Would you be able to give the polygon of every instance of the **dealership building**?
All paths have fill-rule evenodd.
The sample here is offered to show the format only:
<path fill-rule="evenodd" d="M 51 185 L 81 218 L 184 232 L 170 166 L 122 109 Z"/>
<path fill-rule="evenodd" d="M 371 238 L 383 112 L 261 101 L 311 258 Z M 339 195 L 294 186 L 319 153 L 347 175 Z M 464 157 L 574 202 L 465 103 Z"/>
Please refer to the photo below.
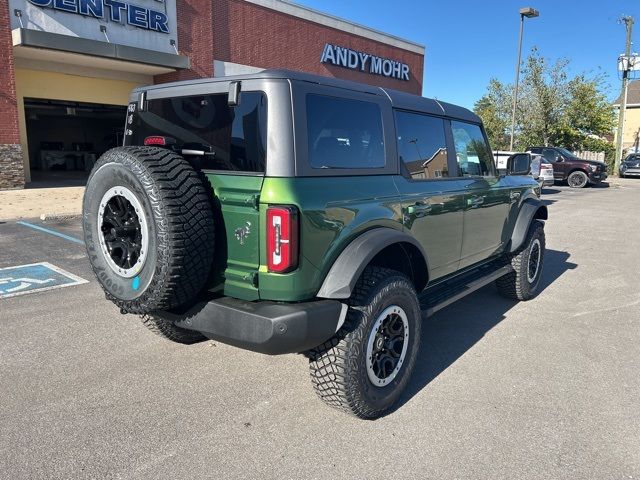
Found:
<path fill-rule="evenodd" d="M 378 85 L 417 94 L 421 94 L 425 49 L 422 45 L 286 1 L 272 0 L 3 0 L 0 4 L 0 105 L 0 189 L 23 188 L 27 182 L 84 182 L 92 165 L 102 152 L 122 142 L 124 114 L 130 90 L 140 85 L 256 72 L 268 68 L 284 68 Z"/>

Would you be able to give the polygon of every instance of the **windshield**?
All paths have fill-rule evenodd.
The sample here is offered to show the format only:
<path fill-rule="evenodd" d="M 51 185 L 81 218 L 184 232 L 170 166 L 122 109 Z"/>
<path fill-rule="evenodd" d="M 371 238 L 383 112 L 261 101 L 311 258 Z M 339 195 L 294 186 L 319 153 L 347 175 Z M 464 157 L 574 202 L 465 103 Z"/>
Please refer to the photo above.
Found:
<path fill-rule="evenodd" d="M 640 161 L 640 154 L 636 155 L 630 155 L 623 161 L 628 162 L 635 162 Z"/>

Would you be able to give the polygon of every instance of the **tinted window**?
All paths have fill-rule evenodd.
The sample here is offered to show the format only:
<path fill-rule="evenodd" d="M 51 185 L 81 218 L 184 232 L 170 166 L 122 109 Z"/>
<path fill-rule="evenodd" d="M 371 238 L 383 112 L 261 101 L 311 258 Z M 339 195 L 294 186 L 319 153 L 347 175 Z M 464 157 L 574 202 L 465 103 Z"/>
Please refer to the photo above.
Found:
<path fill-rule="evenodd" d="M 551 162 L 555 162 L 558 158 L 558 154 L 555 150 L 547 148 L 543 148 L 545 149 L 542 149 L 542 154 L 544 158 Z"/>
<path fill-rule="evenodd" d="M 398 152 L 401 160 L 406 168 L 406 172 L 414 179 L 440 178 L 449 176 L 447 161 L 447 152 L 443 119 L 424 115 L 405 112 L 395 112 L 397 134 Z"/>
<path fill-rule="evenodd" d="M 306 99 L 309 162 L 313 168 L 352 168 L 356 169 L 381 168 L 385 167 L 385 158 L 381 112 L 379 106 L 369 102 L 325 96 L 309 94 Z"/>
<path fill-rule="evenodd" d="M 264 173 L 266 158 L 266 95 L 261 92 L 241 92 L 238 106 L 230 107 L 227 103 L 227 94 L 220 94 L 151 100 L 147 102 L 147 110 L 138 113 L 131 128 L 132 133 L 125 138 L 125 144 L 142 145 L 147 136 L 166 136 L 175 140 L 174 149 L 180 151 L 184 149 L 203 150 L 208 153 L 203 157 L 198 157 L 202 168 L 207 169 Z"/>
<path fill-rule="evenodd" d="M 451 122 L 458 167 L 458 176 L 494 176 L 494 171 L 492 154 L 478 125 L 455 121 Z"/>

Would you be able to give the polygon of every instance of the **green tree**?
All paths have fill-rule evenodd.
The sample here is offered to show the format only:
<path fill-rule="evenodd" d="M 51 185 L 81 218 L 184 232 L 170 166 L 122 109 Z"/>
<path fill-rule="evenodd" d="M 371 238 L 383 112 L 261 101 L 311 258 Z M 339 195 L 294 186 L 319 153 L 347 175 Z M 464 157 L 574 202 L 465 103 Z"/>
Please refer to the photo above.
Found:
<path fill-rule="evenodd" d="M 539 55 L 538 51 L 534 48 L 526 61 L 521 88 L 522 93 L 518 103 L 516 115 L 519 128 L 515 130 L 518 134 L 516 146 L 521 150 L 533 145 L 555 145 L 565 128 L 565 114 L 569 99 L 568 84 L 566 72 L 568 61 L 563 58 L 550 65 L 547 60 Z"/>
<path fill-rule="evenodd" d="M 593 78 L 588 78 L 584 75 L 579 75 L 568 83 L 570 98 L 566 113 L 568 126 L 571 130 L 572 135 L 576 138 L 577 144 L 574 148 L 584 148 L 581 144 L 585 138 L 596 136 L 601 137 L 611 133 L 615 127 L 616 123 L 614 108 L 607 99 L 603 91 L 604 77 L 600 75 Z"/>
<path fill-rule="evenodd" d="M 491 79 L 486 94 L 475 103 L 474 108 L 474 112 L 482 118 L 488 136 L 491 144 L 492 148 L 499 150 L 505 150 L 509 148 L 510 122 L 510 115 L 511 87 L 505 85 L 496 79 Z"/>
<path fill-rule="evenodd" d="M 525 62 L 519 93 L 515 130 L 515 148 L 521 151 L 532 145 L 560 146 L 573 150 L 584 150 L 605 151 L 608 158 L 613 145 L 603 138 L 612 132 L 615 125 L 615 117 L 612 105 L 607 101 L 604 75 L 580 74 L 571 78 L 567 75 L 569 60 L 561 59 L 551 63 L 534 48 Z M 482 118 L 493 149 L 508 149 L 509 142 L 513 86 L 491 78 L 486 92 L 475 104 L 474 111 Z"/>

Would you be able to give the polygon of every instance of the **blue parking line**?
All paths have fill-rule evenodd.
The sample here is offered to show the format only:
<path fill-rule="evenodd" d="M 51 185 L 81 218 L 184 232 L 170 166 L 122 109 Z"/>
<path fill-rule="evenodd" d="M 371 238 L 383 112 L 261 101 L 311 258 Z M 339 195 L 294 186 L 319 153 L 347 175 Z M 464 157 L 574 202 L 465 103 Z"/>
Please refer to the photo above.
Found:
<path fill-rule="evenodd" d="M 17 224 L 53 235 L 66 240 L 82 245 L 84 245 L 83 241 L 77 238 L 69 236 L 65 234 L 49 229 L 23 221 L 18 221 Z"/>

